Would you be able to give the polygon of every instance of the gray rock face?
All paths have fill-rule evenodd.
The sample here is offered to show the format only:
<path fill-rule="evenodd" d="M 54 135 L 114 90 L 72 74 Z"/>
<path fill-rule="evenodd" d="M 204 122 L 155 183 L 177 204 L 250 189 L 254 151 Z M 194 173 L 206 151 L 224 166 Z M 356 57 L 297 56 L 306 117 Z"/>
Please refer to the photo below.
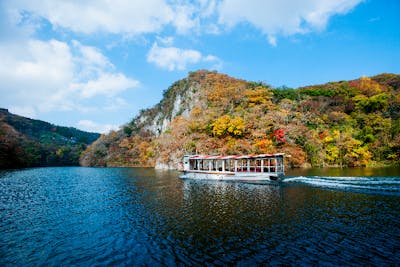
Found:
<path fill-rule="evenodd" d="M 196 92 L 198 91 L 199 85 L 195 84 L 191 84 L 190 86 L 169 89 L 177 91 L 171 98 L 165 99 L 161 102 L 154 108 L 151 110 L 155 110 L 157 112 L 144 112 L 139 115 L 135 120 L 137 124 L 141 126 L 140 129 L 147 131 L 156 136 L 158 136 L 163 133 L 168 129 L 168 126 L 175 117 L 180 116 L 188 117 L 197 100 L 198 95 Z"/>

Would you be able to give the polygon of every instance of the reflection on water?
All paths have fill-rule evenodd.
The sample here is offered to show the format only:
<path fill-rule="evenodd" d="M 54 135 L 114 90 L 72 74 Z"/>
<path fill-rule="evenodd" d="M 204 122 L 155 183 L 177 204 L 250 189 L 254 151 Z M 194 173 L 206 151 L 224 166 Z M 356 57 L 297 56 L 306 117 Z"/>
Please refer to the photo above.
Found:
<path fill-rule="evenodd" d="M 283 183 L 245 183 L 237 182 L 180 180 L 177 172 L 127 168 L 40 168 L 0 172 L 0 265 L 138 265 L 228 265 L 232 264 L 249 265 L 397 265 L 400 259 L 398 251 L 400 247 L 399 194 L 376 188 L 384 186 L 398 187 L 399 175 L 369 175 L 341 172 L 336 175 L 312 171 L 314 173 L 290 174 Z M 375 187 L 371 195 L 371 189 L 344 190 L 335 184 L 350 186 L 367 186 Z"/>

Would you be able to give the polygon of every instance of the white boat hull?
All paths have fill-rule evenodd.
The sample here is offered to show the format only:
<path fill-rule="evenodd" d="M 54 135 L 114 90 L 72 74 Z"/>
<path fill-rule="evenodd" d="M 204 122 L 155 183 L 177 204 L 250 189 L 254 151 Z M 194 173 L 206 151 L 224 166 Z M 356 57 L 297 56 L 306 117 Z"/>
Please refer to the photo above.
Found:
<path fill-rule="evenodd" d="M 276 180 L 280 177 L 279 176 L 272 173 L 221 173 L 199 172 L 192 172 L 184 171 L 180 176 L 180 178 L 187 179 L 211 180 L 216 180 L 239 181 L 265 181 Z"/>

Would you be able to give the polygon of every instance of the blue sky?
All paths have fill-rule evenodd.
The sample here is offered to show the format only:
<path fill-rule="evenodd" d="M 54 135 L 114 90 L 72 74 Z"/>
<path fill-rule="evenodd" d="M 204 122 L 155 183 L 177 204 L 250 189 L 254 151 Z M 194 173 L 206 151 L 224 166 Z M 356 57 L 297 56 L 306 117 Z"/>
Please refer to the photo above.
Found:
<path fill-rule="evenodd" d="M 192 1 L 178 0 L 114 1 L 0 0 L 0 106 L 20 115 L 43 120 L 59 125 L 76 127 L 87 131 L 106 132 L 130 121 L 141 109 L 151 107 L 160 101 L 162 94 L 174 81 L 186 77 L 189 71 L 204 69 L 214 70 L 251 81 L 262 81 L 276 87 L 284 85 L 295 88 L 301 86 L 373 75 L 385 72 L 400 74 L 400 0 L 278 0 L 204 0 Z"/>

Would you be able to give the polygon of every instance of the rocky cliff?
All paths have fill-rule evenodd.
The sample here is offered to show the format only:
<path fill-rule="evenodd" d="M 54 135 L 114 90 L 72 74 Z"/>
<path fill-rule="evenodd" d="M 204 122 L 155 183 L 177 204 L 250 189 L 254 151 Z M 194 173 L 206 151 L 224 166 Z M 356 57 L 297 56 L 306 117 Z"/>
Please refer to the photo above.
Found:
<path fill-rule="evenodd" d="M 142 110 L 139 115 L 118 130 L 102 136 L 81 155 L 81 164 L 87 166 L 155 166 L 159 168 L 178 168 L 182 156 L 187 153 L 218 154 L 242 154 L 283 152 L 287 154 L 287 164 L 291 166 L 311 165 L 316 166 L 362 166 L 377 163 L 394 163 L 399 161 L 400 152 L 400 98 L 399 94 L 400 76 L 393 74 L 383 74 L 369 78 L 365 77 L 356 80 L 335 82 L 295 89 L 285 88 L 273 88 L 263 83 L 251 82 L 233 78 L 223 74 L 203 70 L 190 73 L 188 77 L 176 82 L 165 91 L 162 100 L 151 109 Z"/>

